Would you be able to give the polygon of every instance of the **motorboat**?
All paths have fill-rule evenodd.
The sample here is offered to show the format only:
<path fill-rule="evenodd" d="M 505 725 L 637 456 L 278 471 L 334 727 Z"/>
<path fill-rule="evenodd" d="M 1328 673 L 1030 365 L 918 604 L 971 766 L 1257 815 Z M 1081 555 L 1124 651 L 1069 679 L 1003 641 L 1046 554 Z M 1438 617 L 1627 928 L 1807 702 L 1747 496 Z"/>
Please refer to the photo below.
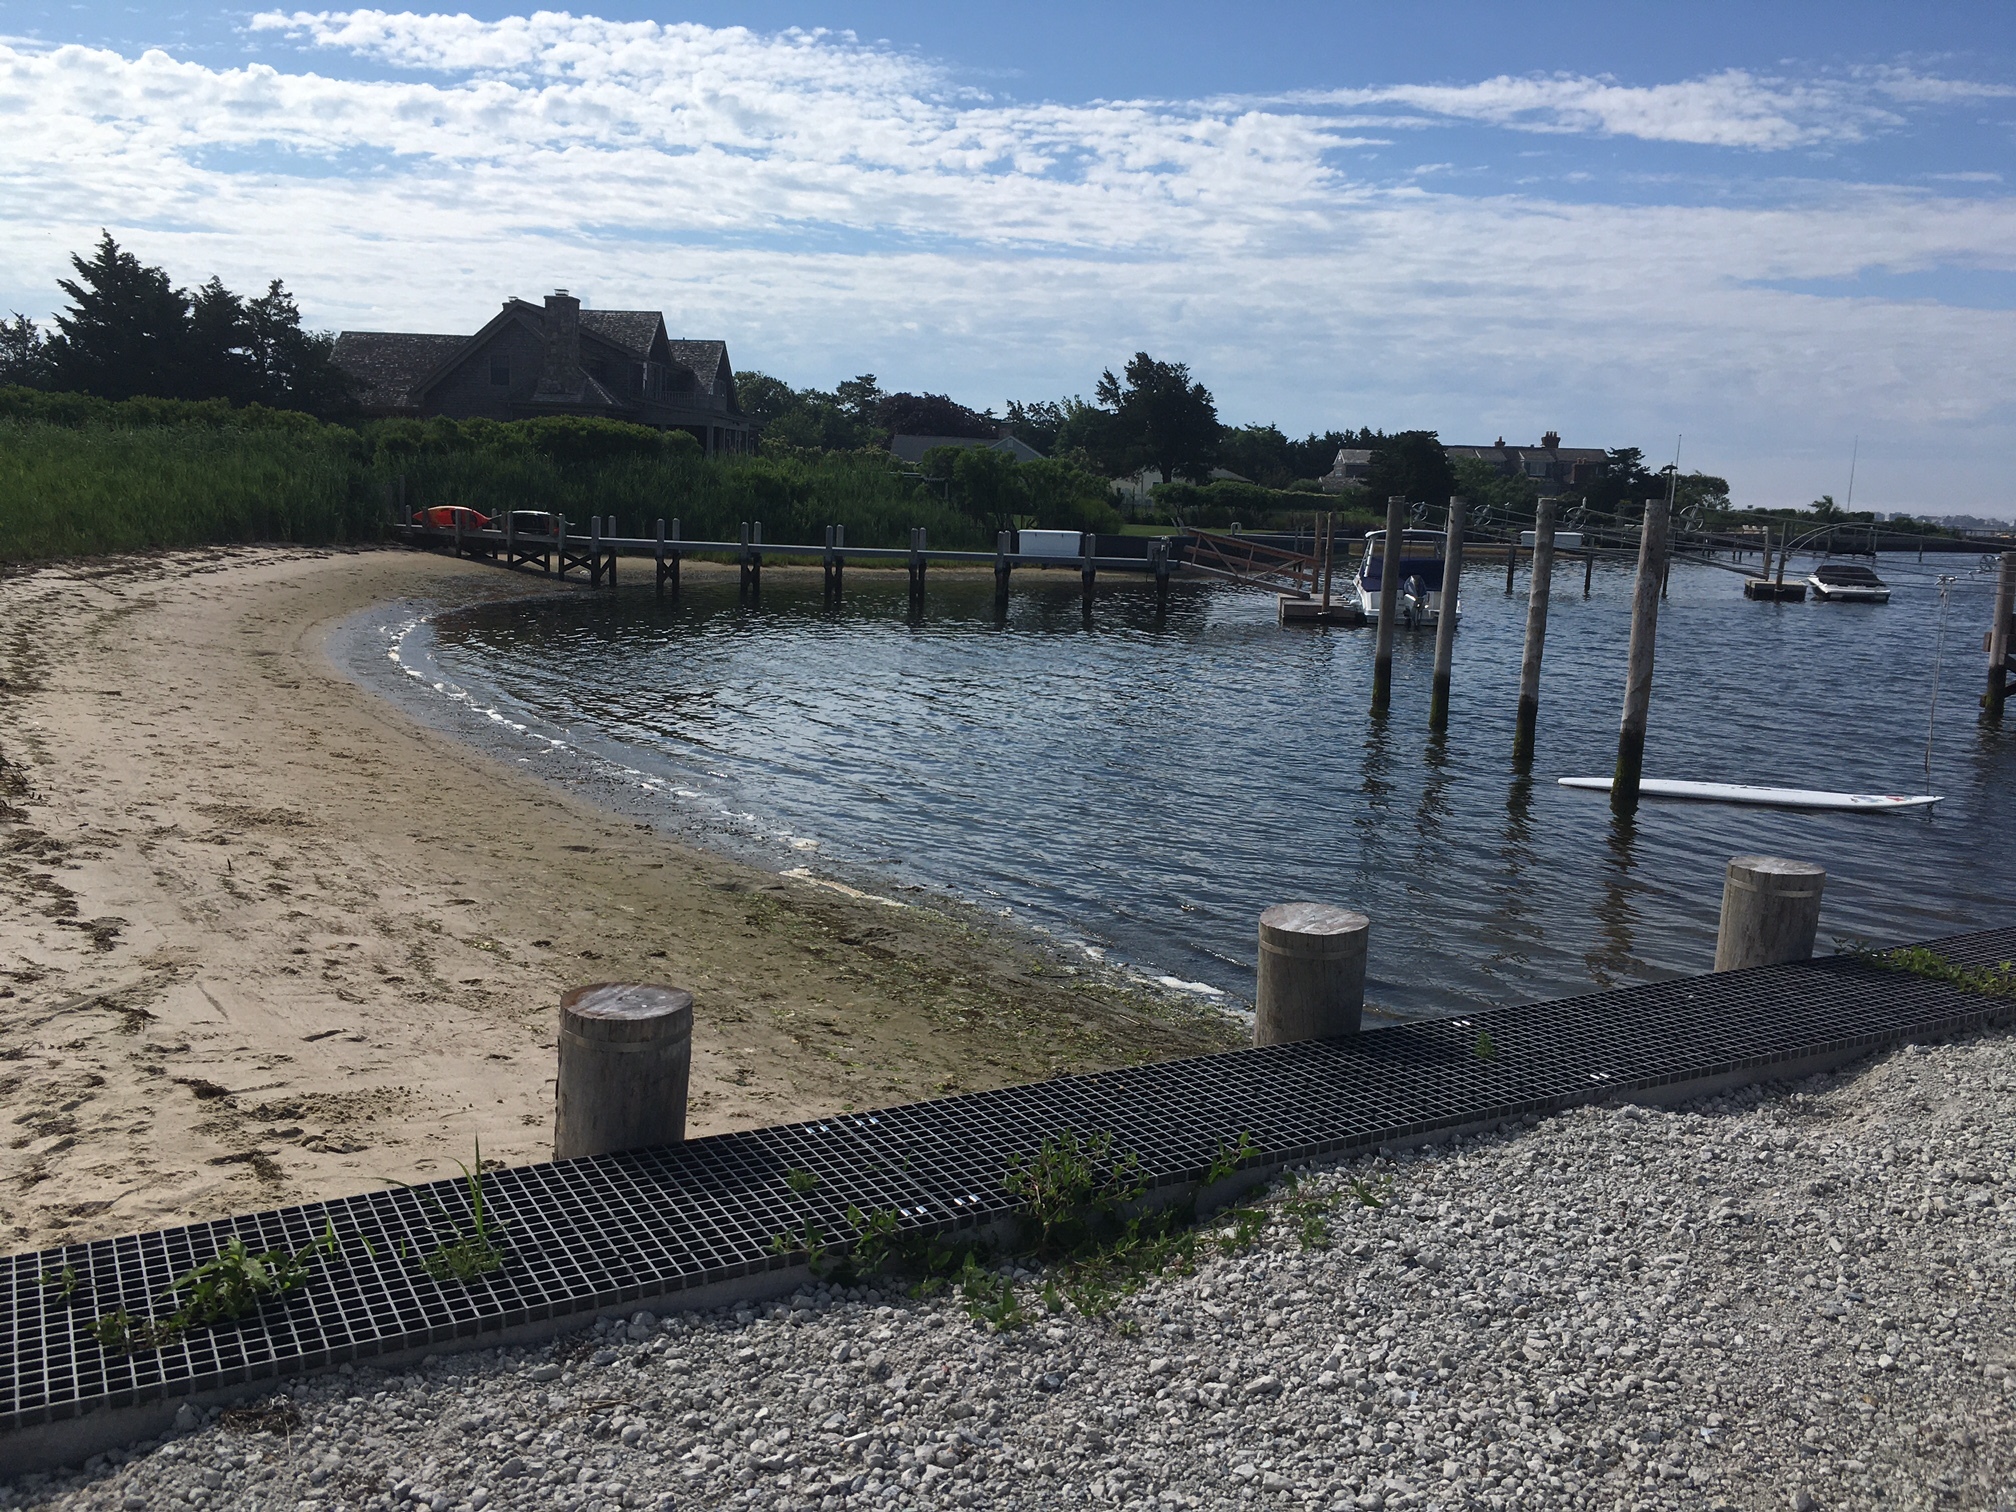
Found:
<path fill-rule="evenodd" d="M 1806 580 L 1817 599 L 1848 602 L 1888 603 L 1891 589 L 1870 567 L 1855 563 L 1822 562 Z"/>
<path fill-rule="evenodd" d="M 1442 532 L 1427 530 L 1404 530 L 1401 537 L 1397 568 L 1399 578 L 1398 621 L 1414 629 L 1437 625 L 1443 600 L 1445 538 Z M 1385 530 L 1368 531 L 1356 578 L 1359 607 L 1371 622 L 1377 623 L 1385 566 Z"/>

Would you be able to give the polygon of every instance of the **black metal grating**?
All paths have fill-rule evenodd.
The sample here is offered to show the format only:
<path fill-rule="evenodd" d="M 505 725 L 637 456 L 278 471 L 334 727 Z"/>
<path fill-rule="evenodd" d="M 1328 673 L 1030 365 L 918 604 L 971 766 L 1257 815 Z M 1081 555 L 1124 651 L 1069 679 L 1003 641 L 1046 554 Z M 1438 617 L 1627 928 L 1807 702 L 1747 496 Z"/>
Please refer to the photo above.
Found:
<path fill-rule="evenodd" d="M 846 1208 L 896 1209 L 911 1229 L 962 1227 L 1007 1216 L 1004 1166 L 1061 1128 L 1112 1132 L 1116 1148 L 1137 1152 L 1152 1188 L 1198 1180 L 1223 1145 L 1249 1133 L 1270 1166 L 1650 1089 L 1969 1030 L 2016 1016 L 2016 1004 L 1846 957 L 1686 979 L 1385 1029 L 1352 1039 L 1272 1047 L 1072 1077 L 840 1117 L 702 1138 L 664 1149 L 489 1172 L 483 1185 L 510 1257 L 502 1272 L 469 1285 L 430 1279 L 418 1258 L 435 1244 L 435 1205 L 465 1219 L 467 1190 L 453 1179 L 0 1259 L 0 1433 L 114 1406 L 174 1397 L 599 1309 L 787 1266 L 771 1241 L 809 1222 L 842 1233 Z M 237 1236 L 255 1249 L 307 1247 L 328 1226 L 341 1247 L 298 1293 L 248 1319 L 188 1334 L 162 1349 L 108 1355 L 88 1333 L 93 1319 L 122 1305 L 140 1316 L 176 1277 Z M 1931 942 L 1949 960 L 1982 966 L 2016 958 L 2016 928 Z M 67 1303 L 40 1279 L 74 1265 L 81 1285 Z M 820 1178 L 807 1196 L 786 1182 L 794 1168 Z M 1492 1057 L 1479 1056 L 1479 1029 L 1489 1029 Z"/>

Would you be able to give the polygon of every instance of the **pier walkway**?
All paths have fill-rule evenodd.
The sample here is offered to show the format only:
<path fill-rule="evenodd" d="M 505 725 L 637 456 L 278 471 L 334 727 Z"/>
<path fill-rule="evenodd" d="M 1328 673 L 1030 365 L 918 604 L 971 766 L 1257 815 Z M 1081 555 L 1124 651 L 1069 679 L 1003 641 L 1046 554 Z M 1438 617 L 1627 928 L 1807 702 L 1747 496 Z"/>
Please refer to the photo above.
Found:
<path fill-rule="evenodd" d="M 1224 1148 L 1248 1136 L 1261 1153 L 1255 1166 L 1201 1196 L 1206 1207 L 1266 1172 L 1312 1158 L 1416 1142 L 1598 1101 L 1682 1099 L 1737 1084 L 1799 1076 L 1907 1041 L 1940 1038 L 2016 1019 L 2016 1003 L 1850 956 L 1683 979 L 1314 1041 L 1122 1069 L 790 1125 L 709 1136 L 667 1148 L 492 1171 L 482 1181 L 491 1221 L 501 1227 L 502 1269 L 469 1282 L 430 1277 L 421 1257 L 442 1241 L 445 1215 L 467 1225 L 470 1195 L 459 1180 L 381 1191 L 0 1259 L 0 1468 L 59 1464 L 161 1430 L 181 1400 L 350 1361 L 530 1338 L 606 1310 L 700 1306 L 786 1291 L 804 1278 L 804 1256 L 780 1235 L 846 1236 L 849 1205 L 917 1231 L 971 1230 L 1011 1218 L 1006 1167 L 1063 1129 L 1112 1136 L 1115 1151 L 1136 1153 L 1151 1194 L 1182 1201 Z M 300 1290 L 241 1320 L 190 1330 L 161 1347 L 109 1353 L 92 1335 L 93 1320 L 122 1307 L 138 1318 L 160 1310 L 171 1282 L 230 1243 L 298 1252 L 333 1233 L 335 1254 L 316 1254 Z M 1930 942 L 1953 963 L 1990 966 L 2016 956 L 2016 927 Z"/>

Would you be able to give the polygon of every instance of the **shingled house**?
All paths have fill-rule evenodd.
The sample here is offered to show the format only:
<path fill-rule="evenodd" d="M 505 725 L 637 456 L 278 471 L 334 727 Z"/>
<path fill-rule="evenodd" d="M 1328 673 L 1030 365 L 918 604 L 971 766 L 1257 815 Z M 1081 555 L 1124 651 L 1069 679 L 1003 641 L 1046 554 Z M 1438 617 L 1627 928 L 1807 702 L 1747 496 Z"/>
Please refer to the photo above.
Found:
<path fill-rule="evenodd" d="M 588 310 L 562 289 L 545 298 L 543 307 L 512 298 L 483 329 L 471 336 L 346 331 L 338 334 L 333 360 L 356 380 L 364 413 L 379 416 L 521 419 L 556 414 L 599 416 L 694 434 L 708 454 L 753 450 L 755 430 L 740 410 L 724 341 L 669 340 L 662 316 L 656 311 Z"/>
<path fill-rule="evenodd" d="M 1537 446 L 1507 446 L 1501 436 L 1493 446 L 1447 445 L 1444 453 L 1452 460 L 1468 457 L 1485 463 L 1506 476 L 1521 476 L 1534 480 L 1544 492 L 1581 485 L 1596 478 L 1606 466 L 1609 456 L 1604 449 L 1563 447 L 1557 432 L 1548 431 Z"/>

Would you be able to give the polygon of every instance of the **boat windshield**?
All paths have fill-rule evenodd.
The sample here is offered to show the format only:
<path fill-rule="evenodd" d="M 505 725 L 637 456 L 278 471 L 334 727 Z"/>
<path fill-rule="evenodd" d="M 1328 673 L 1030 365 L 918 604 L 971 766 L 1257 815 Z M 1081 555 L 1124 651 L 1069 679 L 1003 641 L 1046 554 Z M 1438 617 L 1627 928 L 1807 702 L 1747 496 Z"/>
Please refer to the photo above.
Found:
<path fill-rule="evenodd" d="M 1441 532 L 1423 530 L 1402 531 L 1399 564 L 1403 580 L 1417 577 L 1427 591 L 1440 592 L 1442 585 L 1445 538 Z M 1377 592 L 1381 586 L 1386 531 L 1367 531 L 1365 549 L 1358 573 L 1359 581 L 1368 592 Z"/>
<path fill-rule="evenodd" d="M 1885 585 L 1874 571 L 1865 566 L 1850 564 L 1824 563 L 1816 569 L 1814 576 L 1823 583 L 1831 585 L 1880 587 Z"/>

